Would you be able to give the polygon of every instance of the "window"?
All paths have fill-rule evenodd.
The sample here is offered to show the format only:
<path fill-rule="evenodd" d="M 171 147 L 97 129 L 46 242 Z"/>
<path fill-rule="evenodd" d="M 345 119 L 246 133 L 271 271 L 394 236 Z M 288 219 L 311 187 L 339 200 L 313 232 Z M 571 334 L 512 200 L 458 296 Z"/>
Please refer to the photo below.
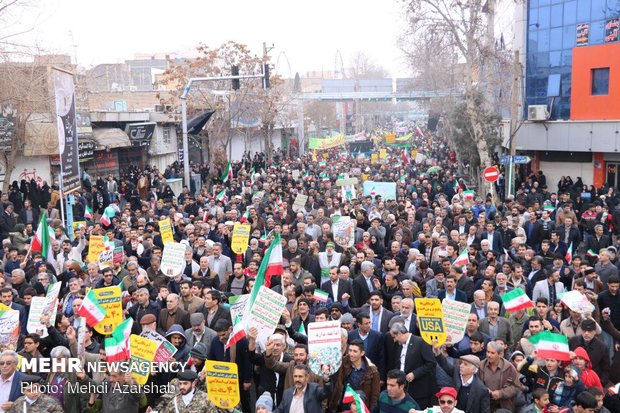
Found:
<path fill-rule="evenodd" d="M 163 143 L 165 144 L 169 144 L 171 143 L 170 128 L 166 127 L 164 127 L 163 130 Z"/>
<path fill-rule="evenodd" d="M 608 95 L 609 87 L 609 68 L 599 68 L 595 69 L 592 69 L 592 95 Z"/>

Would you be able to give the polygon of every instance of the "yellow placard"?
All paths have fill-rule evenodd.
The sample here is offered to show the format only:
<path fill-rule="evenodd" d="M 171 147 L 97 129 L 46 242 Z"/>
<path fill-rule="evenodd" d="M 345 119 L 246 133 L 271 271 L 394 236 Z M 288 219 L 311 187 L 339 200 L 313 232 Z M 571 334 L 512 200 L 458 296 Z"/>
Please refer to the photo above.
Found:
<path fill-rule="evenodd" d="M 0 311 L 9 311 L 14 309 L 10 307 L 7 307 L 9 306 L 2 304 L 4 303 L 0 303 Z"/>
<path fill-rule="evenodd" d="M 437 345 L 440 346 L 446 341 L 447 337 L 444 320 L 442 304 L 438 298 L 415 298 L 415 306 L 417 313 L 417 318 L 420 334 L 424 341 L 430 345 L 433 345 L 433 340 L 437 340 Z"/>
<path fill-rule="evenodd" d="M 247 250 L 250 234 L 251 228 L 250 224 L 235 223 L 234 225 L 232 237 L 231 248 L 235 254 L 243 254 Z"/>
<path fill-rule="evenodd" d="M 106 250 L 106 246 L 104 242 L 104 237 L 96 235 L 91 235 L 89 240 L 88 261 L 91 262 L 97 263 L 99 258 L 99 254 Z"/>
<path fill-rule="evenodd" d="M 324 159 L 328 159 L 329 157 L 329 153 L 323 153 L 322 155 Z"/>
<path fill-rule="evenodd" d="M 169 218 L 165 218 L 167 219 L 160 220 L 159 223 L 159 228 L 161 237 L 164 244 L 167 242 L 174 242 L 174 239 L 172 231 L 171 223 Z"/>
<path fill-rule="evenodd" d="M 206 381 L 206 385 L 210 400 L 217 406 L 221 408 L 230 409 L 234 408 L 240 401 L 239 383 L 238 372 L 238 368 L 236 363 L 222 362 L 207 360 L 205 361 Z"/>
<path fill-rule="evenodd" d="M 387 153 L 386 149 L 380 149 L 379 154 L 379 158 L 382 159 L 386 159 L 387 155 Z"/>
<path fill-rule="evenodd" d="M 375 164 L 377 163 L 379 158 L 378 154 L 374 153 L 372 154 L 371 155 L 371 164 Z"/>
<path fill-rule="evenodd" d="M 363 182 L 369 179 L 369 174 L 362 174 L 361 177 L 362 182 Z"/>
<path fill-rule="evenodd" d="M 122 299 L 122 295 L 120 286 L 114 286 L 95 289 L 93 290 L 97 296 L 100 305 L 106 309 L 106 314 L 104 319 L 93 327 L 99 334 L 107 335 L 111 334 L 114 330 L 123 320 Z"/>
<path fill-rule="evenodd" d="M 81 226 L 86 227 L 86 222 L 84 221 L 75 221 L 71 223 L 74 231 Z"/>
<path fill-rule="evenodd" d="M 132 368 L 132 376 L 136 379 L 137 384 L 142 385 L 146 384 L 150 371 L 150 366 L 154 359 L 156 351 L 159 346 L 157 342 L 144 337 L 133 334 L 130 337 L 130 343 L 131 361 L 132 365 L 137 364 L 138 368 Z"/>
<path fill-rule="evenodd" d="M 385 136 L 385 142 L 388 144 L 394 144 L 395 142 L 396 135 L 394 134 L 389 134 Z"/>
<path fill-rule="evenodd" d="M 411 157 L 412 161 L 415 161 L 416 157 L 417 157 L 418 151 L 414 149 L 415 150 L 411 150 Z"/>

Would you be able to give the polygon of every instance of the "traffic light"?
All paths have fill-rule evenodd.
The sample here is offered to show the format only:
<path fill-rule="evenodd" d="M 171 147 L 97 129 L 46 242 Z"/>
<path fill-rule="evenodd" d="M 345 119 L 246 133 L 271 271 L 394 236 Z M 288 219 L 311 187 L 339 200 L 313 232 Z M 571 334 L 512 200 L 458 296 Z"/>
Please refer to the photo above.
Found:
<path fill-rule="evenodd" d="M 266 88 L 264 89 L 270 88 L 270 72 L 269 65 L 268 63 L 264 63 L 263 66 L 263 72 L 264 76 L 263 83 L 263 88 Z"/>
<path fill-rule="evenodd" d="M 239 90 L 240 88 L 240 80 L 238 79 L 232 79 L 232 90 Z M 239 76 L 239 67 L 236 65 L 232 65 L 231 68 L 231 75 L 234 76 Z"/>

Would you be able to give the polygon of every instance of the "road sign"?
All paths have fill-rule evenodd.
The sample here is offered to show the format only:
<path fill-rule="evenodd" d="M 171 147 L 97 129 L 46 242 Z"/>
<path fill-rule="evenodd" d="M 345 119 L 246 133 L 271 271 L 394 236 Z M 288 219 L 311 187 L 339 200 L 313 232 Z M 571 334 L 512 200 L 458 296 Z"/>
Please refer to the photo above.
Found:
<path fill-rule="evenodd" d="M 509 164 L 511 161 L 511 156 L 509 155 L 502 155 L 500 158 L 499 163 L 503 165 Z"/>
<path fill-rule="evenodd" d="M 518 155 L 513 157 L 513 162 L 517 164 L 526 164 L 530 162 L 531 160 L 532 159 L 528 156 L 522 155 Z"/>
<path fill-rule="evenodd" d="M 495 167 L 491 167 L 484 168 L 483 175 L 484 179 L 489 182 L 494 182 L 498 180 L 499 176 L 499 170 Z"/>

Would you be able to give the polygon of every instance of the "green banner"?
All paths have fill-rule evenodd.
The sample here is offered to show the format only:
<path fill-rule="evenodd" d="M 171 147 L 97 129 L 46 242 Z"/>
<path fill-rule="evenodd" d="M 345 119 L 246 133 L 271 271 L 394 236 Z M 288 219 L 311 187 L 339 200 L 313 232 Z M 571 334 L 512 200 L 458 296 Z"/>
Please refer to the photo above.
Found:
<path fill-rule="evenodd" d="M 345 137 L 342 133 L 334 136 L 323 138 L 309 137 L 309 150 L 323 150 L 333 148 L 345 144 Z"/>

